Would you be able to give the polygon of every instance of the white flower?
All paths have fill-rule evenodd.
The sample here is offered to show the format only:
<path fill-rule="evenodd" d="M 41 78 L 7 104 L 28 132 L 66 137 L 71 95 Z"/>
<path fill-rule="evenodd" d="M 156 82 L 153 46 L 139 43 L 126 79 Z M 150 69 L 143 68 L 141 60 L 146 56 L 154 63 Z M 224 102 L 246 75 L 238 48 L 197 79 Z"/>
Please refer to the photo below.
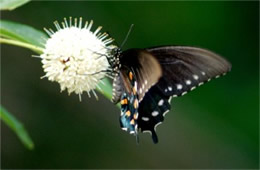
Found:
<path fill-rule="evenodd" d="M 44 29 L 50 37 L 46 42 L 44 52 L 39 56 L 42 60 L 44 72 L 47 73 L 42 77 L 47 77 L 51 81 L 57 81 L 60 85 L 61 91 L 67 90 L 69 94 L 73 92 L 79 95 L 81 101 L 81 94 L 85 91 L 90 95 L 91 90 L 96 98 L 98 98 L 94 90 L 102 80 L 107 74 L 107 72 L 110 68 L 107 58 L 110 54 L 111 50 L 116 47 L 110 44 L 114 39 L 108 38 L 107 40 L 108 34 L 104 33 L 103 34 L 99 33 L 102 27 L 99 27 L 93 32 L 90 31 L 94 21 L 86 22 L 83 27 L 82 22 L 82 18 L 79 19 L 79 23 L 76 18 L 73 23 L 71 16 L 68 23 L 65 17 L 62 23 L 62 28 L 56 20 L 54 23 L 57 30 L 55 33 L 52 29 Z"/>

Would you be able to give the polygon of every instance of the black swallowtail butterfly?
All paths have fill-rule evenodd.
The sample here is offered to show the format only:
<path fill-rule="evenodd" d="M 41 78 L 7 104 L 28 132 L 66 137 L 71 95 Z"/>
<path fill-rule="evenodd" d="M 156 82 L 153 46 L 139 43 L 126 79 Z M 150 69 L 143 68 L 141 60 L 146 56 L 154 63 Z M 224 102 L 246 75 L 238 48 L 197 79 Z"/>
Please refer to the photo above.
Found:
<path fill-rule="evenodd" d="M 170 110 L 171 106 L 170 104 L 172 97 L 182 96 L 188 92 L 205 83 L 211 80 L 225 74 L 231 70 L 231 65 L 228 61 L 216 54 L 207 50 L 195 47 L 175 46 L 160 46 L 162 47 L 157 47 L 142 49 L 130 49 L 122 52 L 119 47 L 113 50 L 112 58 L 107 58 L 114 72 L 113 87 L 113 93 L 112 102 L 116 103 L 121 102 L 121 107 L 120 124 L 122 129 L 138 137 L 138 130 L 151 133 L 154 144 L 158 142 L 158 138 L 156 134 L 156 127 L 163 122 L 166 113 Z"/>

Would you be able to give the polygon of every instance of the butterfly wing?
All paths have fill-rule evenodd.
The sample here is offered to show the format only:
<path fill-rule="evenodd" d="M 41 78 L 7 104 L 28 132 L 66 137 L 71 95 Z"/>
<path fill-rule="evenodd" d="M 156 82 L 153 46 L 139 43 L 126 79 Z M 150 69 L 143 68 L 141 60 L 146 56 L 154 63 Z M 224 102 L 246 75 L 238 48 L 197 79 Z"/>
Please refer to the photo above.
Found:
<path fill-rule="evenodd" d="M 147 49 L 148 53 L 149 52 L 157 59 L 161 66 L 163 75 L 155 85 L 151 87 L 142 100 L 138 109 L 139 114 L 138 121 L 138 126 L 142 132 L 148 132 L 152 134 L 152 138 L 155 144 L 158 142 L 158 138 L 156 134 L 156 127 L 163 122 L 165 114 L 171 109 L 170 103 L 172 96 L 179 96 L 183 95 L 192 90 L 196 87 L 210 80 L 226 73 L 231 70 L 231 65 L 223 58 L 216 54 L 204 49 L 192 47 L 164 46 L 166 47 L 159 47 Z"/>
<path fill-rule="evenodd" d="M 121 97 L 121 110 L 120 121 L 120 125 L 123 130 L 127 131 L 131 134 L 135 134 L 137 137 L 137 130 L 138 106 L 139 104 L 137 90 L 137 84 L 135 76 L 131 70 L 127 69 L 122 69 L 119 75 L 121 78 L 122 82 L 121 82 L 124 86 L 121 88 L 123 89 Z"/>
<path fill-rule="evenodd" d="M 145 95 L 139 106 L 138 111 L 140 113 L 137 121 L 138 125 L 142 132 L 147 132 L 151 134 L 154 143 L 158 143 L 158 138 L 156 134 L 156 127 L 163 122 L 165 114 L 169 111 L 171 107 L 170 102 L 170 97 L 165 95 L 159 90 L 157 86 L 153 86 Z"/>
<path fill-rule="evenodd" d="M 131 49 L 126 51 L 121 55 L 120 60 L 122 67 L 120 71 L 122 73 L 127 72 L 123 70 L 132 70 L 132 71 L 136 78 L 137 86 L 137 93 L 139 101 L 137 124 L 142 132 L 151 132 L 154 143 L 159 142 L 155 131 L 157 125 L 159 125 L 164 119 L 165 114 L 170 110 L 170 101 L 172 96 L 181 96 L 192 90 L 196 87 L 208 81 L 212 78 L 214 78 L 224 74 L 231 69 L 231 65 L 223 58 L 216 54 L 204 49 L 192 47 L 168 46 L 158 47 L 140 50 L 141 49 Z M 122 96 L 125 93 L 130 94 L 131 90 L 125 82 L 129 82 L 130 76 L 121 76 L 120 78 L 116 78 L 113 84 L 116 84 L 120 86 L 124 86 L 124 90 L 118 93 Z"/>
<path fill-rule="evenodd" d="M 120 57 L 120 64 L 122 65 L 120 71 L 124 70 L 124 69 L 128 70 L 132 70 L 133 74 L 136 76 L 137 86 L 137 91 L 140 102 L 141 101 L 145 94 L 151 86 L 158 82 L 159 79 L 162 75 L 162 70 L 160 65 L 155 57 L 150 53 L 145 50 L 137 49 L 132 49 L 124 51 Z M 125 81 L 127 80 L 122 80 Z"/>
<path fill-rule="evenodd" d="M 158 88 L 167 96 L 179 96 L 183 95 L 201 85 L 206 82 L 225 74 L 230 71 L 231 67 L 230 63 L 226 60 L 218 55 L 214 53 L 204 49 L 194 47 L 174 46 L 164 46 L 160 47 L 145 49 L 150 53 L 158 60 L 162 68 L 163 75 L 157 84 Z"/>
<path fill-rule="evenodd" d="M 122 129 L 128 131 L 132 134 L 137 134 L 137 130 L 138 124 L 137 120 L 138 118 L 138 109 L 140 98 L 143 98 L 150 87 L 158 81 L 162 74 L 161 68 L 157 60 L 149 53 L 144 50 L 136 49 L 126 50 L 121 56 L 120 61 L 121 66 L 119 74 L 114 78 L 113 83 L 113 94 L 112 101 L 116 103 L 121 99 L 120 104 L 121 102 L 121 107 L 120 124 Z"/>

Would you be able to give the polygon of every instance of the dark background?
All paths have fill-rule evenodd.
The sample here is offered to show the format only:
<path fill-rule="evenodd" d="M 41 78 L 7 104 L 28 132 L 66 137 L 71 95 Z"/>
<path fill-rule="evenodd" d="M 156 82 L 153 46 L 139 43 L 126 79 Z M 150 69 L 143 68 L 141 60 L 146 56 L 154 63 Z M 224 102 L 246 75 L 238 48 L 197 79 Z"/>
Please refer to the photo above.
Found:
<path fill-rule="evenodd" d="M 207 48 L 220 54 L 229 60 L 233 66 L 232 71 L 224 77 L 213 81 L 180 98 L 175 98 L 172 102 L 172 110 L 166 117 L 164 123 L 157 128 L 159 139 L 159 144 L 153 144 L 149 134 L 140 134 L 140 145 L 136 145 L 135 138 L 121 130 L 119 126 L 119 110 L 108 100 L 100 95 L 100 101 L 90 98 L 85 94 L 81 103 L 76 95 L 68 96 L 66 92 L 60 93 L 59 85 L 39 78 L 44 75 L 40 60 L 31 57 L 32 51 L 17 47 L 5 45 L 1 45 L 1 90 L 2 104 L 24 124 L 35 144 L 35 149 L 31 152 L 23 146 L 16 136 L 5 124 L 1 123 L 1 158 L 2 168 L 122 168 L 231 168 L 259 168 L 259 130 L 259 53 L 259 2 L 81 2 L 41 2 L 31 2 L 11 12 L 2 12 L 2 19 L 28 24 L 40 30 L 44 27 L 54 27 L 52 23 L 55 19 L 60 21 L 65 17 L 78 17 L 82 16 L 84 20 L 94 19 L 94 27 L 102 25 L 104 31 L 108 31 L 118 44 L 122 43 L 131 23 L 136 24 L 124 48 L 145 47 L 160 45 L 187 45 Z"/>

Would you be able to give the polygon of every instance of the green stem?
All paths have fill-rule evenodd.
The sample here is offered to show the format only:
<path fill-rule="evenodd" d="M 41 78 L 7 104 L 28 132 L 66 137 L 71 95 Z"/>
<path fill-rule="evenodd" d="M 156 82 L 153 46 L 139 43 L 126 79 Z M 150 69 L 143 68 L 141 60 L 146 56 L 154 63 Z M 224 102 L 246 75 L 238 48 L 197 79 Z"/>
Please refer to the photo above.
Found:
<path fill-rule="evenodd" d="M 40 47 L 23 42 L 14 40 L 13 40 L 2 38 L 0 38 L 0 43 L 2 43 L 14 45 L 21 47 L 27 48 L 32 50 L 38 53 L 43 53 L 43 51 L 44 49 Z"/>
<path fill-rule="evenodd" d="M 1 105 L 0 108 L 0 119 L 2 119 L 8 127 L 12 129 L 17 135 L 18 137 L 21 141 L 28 149 L 32 150 L 34 148 L 34 144 L 29 135 L 25 129 L 22 123 L 18 120 L 10 113 L 4 108 Z"/>

